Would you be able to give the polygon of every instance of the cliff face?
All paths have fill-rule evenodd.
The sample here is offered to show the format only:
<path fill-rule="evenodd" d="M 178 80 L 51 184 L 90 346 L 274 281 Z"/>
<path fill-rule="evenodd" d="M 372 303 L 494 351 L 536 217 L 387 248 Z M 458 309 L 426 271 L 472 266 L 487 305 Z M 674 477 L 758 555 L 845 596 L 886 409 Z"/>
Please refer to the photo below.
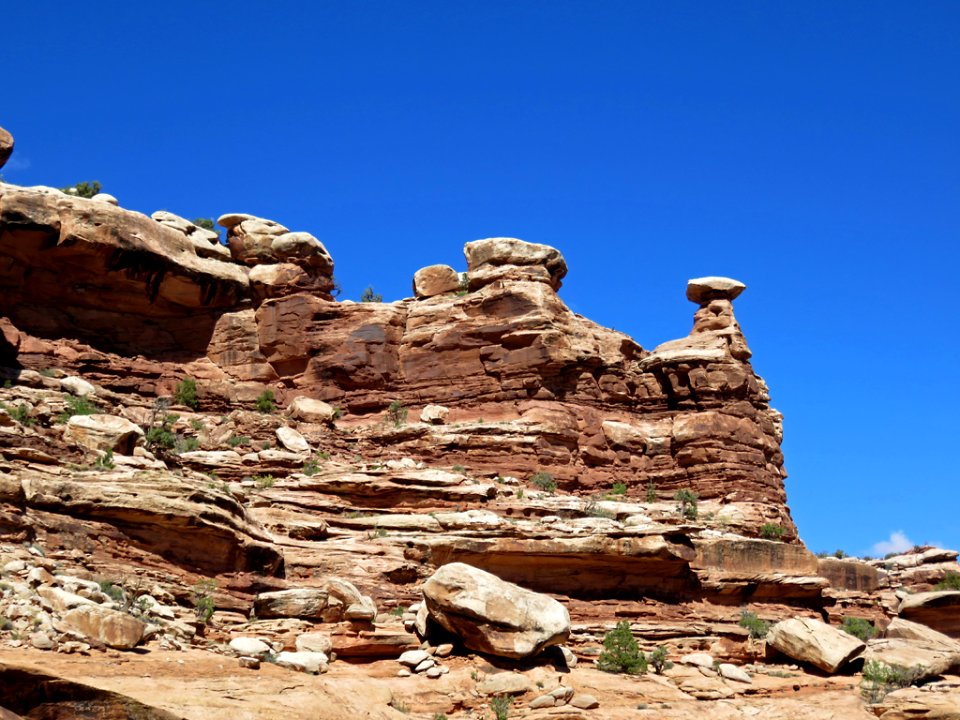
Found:
<path fill-rule="evenodd" d="M 568 310 L 558 293 L 568 268 L 557 249 L 501 237 L 466 244 L 467 275 L 445 266 L 424 267 L 413 278 L 413 298 L 387 304 L 338 302 L 332 297 L 334 260 L 316 237 L 236 212 L 219 218 L 228 241 L 166 211 L 147 216 L 119 208 L 111 197 L 82 199 L 51 189 L 0 185 L 0 716 L 117 717 L 126 712 L 148 717 L 386 718 L 487 712 L 490 697 L 512 694 L 524 717 L 580 717 L 600 702 L 597 718 L 633 718 L 649 703 L 658 717 L 821 718 L 826 706 L 842 718 L 897 717 L 902 708 L 955 711 L 956 704 L 924 689 L 865 711 L 852 675 L 831 678 L 773 664 L 784 659 L 740 625 L 742 610 L 767 620 L 869 618 L 882 629 L 899 611 L 956 636 L 952 613 L 960 593 L 925 592 L 956 568 L 956 553 L 932 549 L 881 562 L 815 558 L 799 540 L 785 501 L 780 416 L 772 407 L 732 308 L 744 285 L 724 277 L 692 280 L 686 294 L 696 307 L 690 334 L 649 350 Z M 897 617 L 895 631 L 868 651 L 896 663 L 926 663 L 941 673 L 960 668 L 960 645 Z M 661 647 L 677 665 L 662 676 L 624 679 L 595 669 L 604 634 L 624 619 L 645 652 Z M 452 580 L 420 606 L 439 569 L 459 562 L 489 612 L 478 627 L 474 596 Z M 430 636 L 430 618 L 446 617 L 448 636 Z M 529 660 L 515 640 L 552 650 Z M 554 631 L 541 634 L 543 613 L 555 615 Z M 250 683 L 257 657 L 272 659 Z M 318 678 L 289 670 L 330 671 Z"/>
<path fill-rule="evenodd" d="M 789 540 L 797 536 L 784 501 L 780 415 L 769 406 L 768 390 L 749 364 L 750 352 L 733 315 L 732 300 L 743 287 L 691 285 L 690 297 L 699 305 L 690 335 L 648 351 L 625 335 L 601 327 L 569 311 L 556 292 L 567 267 L 554 249 L 506 239 L 491 239 L 467 245 L 469 289 L 391 303 L 340 303 L 329 298 L 334 262 L 313 237 L 245 215 L 226 216 L 232 257 L 215 256 L 175 227 L 101 201 L 70 197 L 54 190 L 0 185 L 0 314 L 7 318 L 0 355 L 7 364 L 36 369 L 57 365 L 80 370 L 109 389 L 155 395 L 167 392 L 184 376 L 197 377 L 203 402 L 218 407 L 251 400 L 269 387 L 283 406 L 299 396 L 318 398 L 345 410 L 344 424 L 363 424 L 397 400 L 415 417 L 429 403 L 448 407 L 451 423 L 483 419 L 502 426 L 479 443 L 470 434 L 425 428 L 422 434 L 384 438 L 394 451 L 525 476 L 542 470 L 553 474 L 564 490 L 587 493 L 608 489 L 616 482 L 669 499 L 681 487 L 720 504 L 756 504 L 753 520 L 782 525 Z"/>

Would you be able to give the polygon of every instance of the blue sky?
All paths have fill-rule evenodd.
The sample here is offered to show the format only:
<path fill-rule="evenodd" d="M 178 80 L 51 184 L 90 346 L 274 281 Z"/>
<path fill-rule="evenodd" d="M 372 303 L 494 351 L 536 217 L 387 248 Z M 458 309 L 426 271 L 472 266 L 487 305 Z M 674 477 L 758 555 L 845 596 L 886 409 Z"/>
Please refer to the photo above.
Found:
<path fill-rule="evenodd" d="M 415 269 L 442 261 L 464 270 L 463 242 L 489 236 L 513 236 L 560 247 L 571 269 L 560 295 L 575 311 L 628 333 L 647 348 L 689 332 L 694 307 L 683 298 L 687 278 L 710 274 L 735 276 L 749 285 L 735 309 L 777 407 L 785 414 L 788 499 L 805 541 L 813 549 L 868 554 L 879 542 L 960 544 L 960 474 L 956 468 L 959 350 L 956 322 L 960 249 L 960 3 L 954 2 L 529 2 L 106 3 L 81 3 L 14 3 L 4 8 L 0 63 L 4 77 L 0 122 L 16 136 L 17 151 L 3 173 L 9 182 L 60 186 L 94 178 L 132 210 L 166 209 L 190 217 L 247 211 L 317 235 L 332 253 L 345 297 L 356 298 L 368 283 L 389 300 L 407 296 Z"/>

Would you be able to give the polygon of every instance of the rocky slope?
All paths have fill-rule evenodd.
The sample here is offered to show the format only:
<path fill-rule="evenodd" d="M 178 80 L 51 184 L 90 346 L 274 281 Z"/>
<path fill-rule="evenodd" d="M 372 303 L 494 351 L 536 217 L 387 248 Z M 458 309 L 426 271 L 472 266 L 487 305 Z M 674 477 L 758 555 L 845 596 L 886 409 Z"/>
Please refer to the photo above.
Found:
<path fill-rule="evenodd" d="M 957 569 L 956 552 L 933 549 L 876 562 L 815 557 L 801 544 L 786 504 L 780 422 L 732 310 L 744 285 L 722 277 L 691 280 L 686 294 L 696 307 L 691 333 L 651 350 L 569 311 L 558 294 L 567 266 L 556 249 L 501 237 L 466 244 L 467 273 L 432 265 L 415 274 L 412 298 L 392 303 L 336 302 L 332 257 L 315 237 L 248 214 L 225 214 L 226 242 L 167 211 L 148 216 L 120 208 L 112 197 L 78 198 L 51 188 L 0 187 L 0 688 L 0 717 L 75 717 L 81 706 L 94 717 L 494 717 L 491 698 L 512 698 L 510 717 L 848 717 L 949 717 L 958 712 L 957 592 L 928 592 Z M 595 666 L 605 634 L 623 619 L 644 652 L 663 647 L 674 667 L 636 677 L 600 672 Z M 911 678 L 917 684 L 865 703 L 859 690 L 865 660 L 925 669 Z M 851 646 L 835 628 L 848 616 L 871 620 L 887 637 Z M 740 623 L 745 611 L 778 626 L 765 642 Z"/>

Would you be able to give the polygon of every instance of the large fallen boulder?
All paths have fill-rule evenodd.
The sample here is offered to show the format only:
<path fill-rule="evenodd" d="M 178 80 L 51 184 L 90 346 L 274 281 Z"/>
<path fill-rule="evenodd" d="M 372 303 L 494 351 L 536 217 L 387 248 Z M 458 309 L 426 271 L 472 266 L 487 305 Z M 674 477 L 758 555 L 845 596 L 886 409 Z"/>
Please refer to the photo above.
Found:
<path fill-rule="evenodd" d="M 376 606 L 371 598 L 360 593 L 355 586 L 347 581 L 331 578 L 321 587 L 292 589 L 263 593 L 257 596 L 254 602 L 254 612 L 258 618 L 271 618 L 292 617 L 318 619 L 328 622 L 337 622 L 343 620 L 370 622 L 376 617 Z"/>
<path fill-rule="evenodd" d="M 100 642 L 109 647 L 117 649 L 132 649 L 141 642 L 147 625 L 128 614 L 94 604 L 78 606 L 64 614 L 57 629 L 73 631 Z"/>
<path fill-rule="evenodd" d="M 936 591 L 930 592 L 915 593 L 904 598 L 900 604 L 899 615 L 904 618 L 920 623 L 954 638 L 960 638 L 960 591 Z"/>
<path fill-rule="evenodd" d="M 795 618 L 777 623 L 771 628 L 766 638 L 767 643 L 782 653 L 793 659 L 810 664 L 829 673 L 835 672 L 863 651 L 865 647 L 863 642 L 839 629 L 810 618 Z"/>
<path fill-rule="evenodd" d="M 466 647 L 477 652 L 518 659 L 535 655 L 547 647 L 564 643 L 570 634 L 570 619 L 566 608 L 556 600 L 505 581 L 492 574 L 463 563 L 451 563 L 441 567 L 424 583 L 423 593 L 428 615 L 442 627 L 460 637 Z"/>
<path fill-rule="evenodd" d="M 131 455 L 135 446 L 143 443 L 144 432 L 139 426 L 124 418 L 107 414 L 92 414 L 88 415 L 77 415 L 70 417 L 64 430 L 64 439 L 93 450 L 102 451 L 112 451 L 124 455 Z"/>

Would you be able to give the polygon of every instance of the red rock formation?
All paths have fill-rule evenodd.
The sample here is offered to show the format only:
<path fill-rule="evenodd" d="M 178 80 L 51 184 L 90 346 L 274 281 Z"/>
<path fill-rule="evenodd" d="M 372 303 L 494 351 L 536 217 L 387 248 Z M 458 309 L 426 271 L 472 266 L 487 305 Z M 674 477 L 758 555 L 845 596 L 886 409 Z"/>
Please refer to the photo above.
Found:
<path fill-rule="evenodd" d="M 200 257 L 184 234 L 142 215 L 96 201 L 73 198 L 53 190 L 3 187 L 0 193 L 0 313 L 20 345 L 5 352 L 26 367 L 40 367 L 53 352 L 61 365 L 90 368 L 119 379 L 97 378 L 109 386 L 121 387 L 133 367 L 141 392 L 165 392 L 184 371 L 201 380 L 201 395 L 214 404 L 253 399 L 268 383 L 286 402 L 301 394 L 322 399 L 360 418 L 397 400 L 416 413 L 428 403 L 450 407 L 453 419 L 511 420 L 514 440 L 498 450 L 496 433 L 483 429 L 484 443 L 461 437 L 392 434 L 377 441 L 398 451 L 430 457 L 441 451 L 452 461 L 522 475 L 549 470 L 565 489 L 598 490 L 620 481 L 640 493 L 651 483 L 664 499 L 682 487 L 724 502 L 761 504 L 769 515 L 757 520 L 783 525 L 788 541 L 797 537 L 784 500 L 780 416 L 770 405 L 766 387 L 749 366 L 750 354 L 730 304 L 743 287 L 734 281 L 706 277 L 691 284 L 690 297 L 700 305 L 690 336 L 647 351 L 623 334 L 600 327 L 572 313 L 555 294 L 567 267 L 555 249 L 510 239 L 481 240 L 468 246 L 472 292 L 390 304 L 333 303 L 327 294 L 333 262 L 314 238 L 248 215 L 224 216 L 237 262 Z M 73 355 L 31 338 L 75 338 Z M 278 282 L 288 264 L 292 275 Z"/>

